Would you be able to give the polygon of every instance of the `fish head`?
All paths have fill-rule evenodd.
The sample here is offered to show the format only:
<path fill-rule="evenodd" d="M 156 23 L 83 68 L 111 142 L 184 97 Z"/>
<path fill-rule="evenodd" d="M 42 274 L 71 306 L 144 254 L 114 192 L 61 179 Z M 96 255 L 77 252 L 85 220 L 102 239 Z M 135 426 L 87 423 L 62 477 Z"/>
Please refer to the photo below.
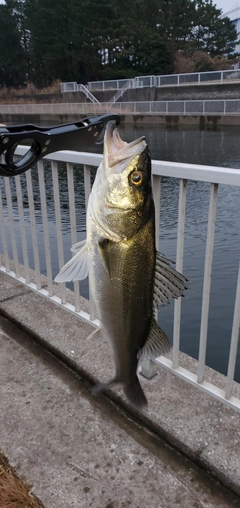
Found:
<path fill-rule="evenodd" d="M 109 122 L 107 125 L 104 140 L 104 149 L 103 162 L 101 166 L 96 188 L 98 205 L 98 219 L 108 238 L 111 238 L 117 241 L 128 238 L 133 232 L 134 226 L 139 227 L 142 218 L 140 214 L 146 212 L 146 205 L 151 199 L 151 162 L 145 137 L 142 137 L 129 143 L 122 140 L 115 122 Z M 136 213 L 139 219 L 136 222 Z"/>

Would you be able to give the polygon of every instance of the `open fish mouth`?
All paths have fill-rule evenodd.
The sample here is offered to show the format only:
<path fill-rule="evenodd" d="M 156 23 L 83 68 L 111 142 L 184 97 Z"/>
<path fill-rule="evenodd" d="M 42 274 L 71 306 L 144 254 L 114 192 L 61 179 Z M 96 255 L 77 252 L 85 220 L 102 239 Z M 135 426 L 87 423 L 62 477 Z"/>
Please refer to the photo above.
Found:
<path fill-rule="evenodd" d="M 147 145 L 145 137 L 143 136 L 129 143 L 122 140 L 115 122 L 111 121 L 107 123 L 105 132 L 104 141 L 104 158 L 105 168 L 110 168 L 121 162 L 127 159 L 131 159 L 137 155 L 139 155 L 145 149 Z"/>

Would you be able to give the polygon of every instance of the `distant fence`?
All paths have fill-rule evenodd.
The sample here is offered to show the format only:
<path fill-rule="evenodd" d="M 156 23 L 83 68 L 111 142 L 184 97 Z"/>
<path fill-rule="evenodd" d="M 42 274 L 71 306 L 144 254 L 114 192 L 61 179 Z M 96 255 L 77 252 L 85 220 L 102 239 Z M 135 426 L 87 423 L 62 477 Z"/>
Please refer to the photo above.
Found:
<path fill-rule="evenodd" d="M 227 100 L 194 100 L 180 101 L 127 102 L 115 102 L 114 104 L 102 103 L 72 103 L 28 104 L 6 105 L 0 105 L 0 115 L 14 115 L 18 114 L 27 115 L 33 114 L 56 115 L 75 115 L 90 115 L 110 113 L 114 112 L 123 115 L 182 115 L 186 116 L 197 115 L 240 115 L 240 99 L 231 99 Z"/>
<path fill-rule="evenodd" d="M 125 79 L 101 81 L 88 82 L 87 87 L 92 93 L 94 92 L 110 90 L 117 90 L 123 87 L 127 82 L 131 81 L 132 88 L 153 87 L 170 86 L 198 85 L 211 84 L 221 84 L 236 81 L 240 81 L 240 69 L 234 69 L 236 70 L 229 69 L 231 70 L 216 71 L 197 73 L 189 73 L 179 74 L 163 75 L 153 76 L 155 75 L 144 76 L 140 76 L 130 79 Z M 69 82 L 67 83 L 61 83 L 61 92 L 74 92 L 79 90 L 79 85 L 75 82 Z"/>

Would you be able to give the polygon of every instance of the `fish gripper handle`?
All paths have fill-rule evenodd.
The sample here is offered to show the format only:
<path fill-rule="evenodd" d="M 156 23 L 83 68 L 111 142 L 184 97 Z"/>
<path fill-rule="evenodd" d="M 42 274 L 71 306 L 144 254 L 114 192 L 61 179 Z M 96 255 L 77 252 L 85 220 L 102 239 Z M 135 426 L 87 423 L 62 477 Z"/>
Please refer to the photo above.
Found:
<path fill-rule="evenodd" d="M 0 155 L 5 161 L 0 164 L 0 175 L 6 177 L 15 176 L 24 172 L 43 157 L 51 153 L 61 150 L 70 150 L 83 151 L 94 143 L 102 131 L 108 121 L 113 120 L 118 124 L 120 123 L 120 117 L 115 114 L 107 114 L 97 117 L 87 117 L 78 122 L 63 124 L 52 127 L 40 127 L 29 124 L 24 124 L 13 126 L 4 126 L 0 127 Z M 19 145 L 27 145 L 27 152 L 25 146 L 23 149 L 23 154 L 18 155 L 18 161 L 16 158 L 16 150 Z"/>

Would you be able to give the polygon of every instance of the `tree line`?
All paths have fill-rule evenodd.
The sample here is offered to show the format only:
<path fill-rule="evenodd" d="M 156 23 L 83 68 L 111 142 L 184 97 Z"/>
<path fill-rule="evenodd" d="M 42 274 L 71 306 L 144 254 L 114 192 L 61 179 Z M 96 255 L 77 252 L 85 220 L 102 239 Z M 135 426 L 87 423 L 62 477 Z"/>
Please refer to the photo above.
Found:
<path fill-rule="evenodd" d="M 75 81 L 82 83 L 95 80 L 129 78 L 137 75 L 166 74 L 173 72 L 174 59 L 179 51 L 189 56 L 202 51 L 211 57 L 232 56 L 236 44 L 237 32 L 228 17 L 220 17 L 222 11 L 210 0 L 62 0 L 5 0 L 5 4 L 0 5 L 1 30 L 0 35 L 0 86 L 21 86 L 28 82 L 32 82 L 38 86 L 46 86 L 58 79 L 62 81 Z"/>

